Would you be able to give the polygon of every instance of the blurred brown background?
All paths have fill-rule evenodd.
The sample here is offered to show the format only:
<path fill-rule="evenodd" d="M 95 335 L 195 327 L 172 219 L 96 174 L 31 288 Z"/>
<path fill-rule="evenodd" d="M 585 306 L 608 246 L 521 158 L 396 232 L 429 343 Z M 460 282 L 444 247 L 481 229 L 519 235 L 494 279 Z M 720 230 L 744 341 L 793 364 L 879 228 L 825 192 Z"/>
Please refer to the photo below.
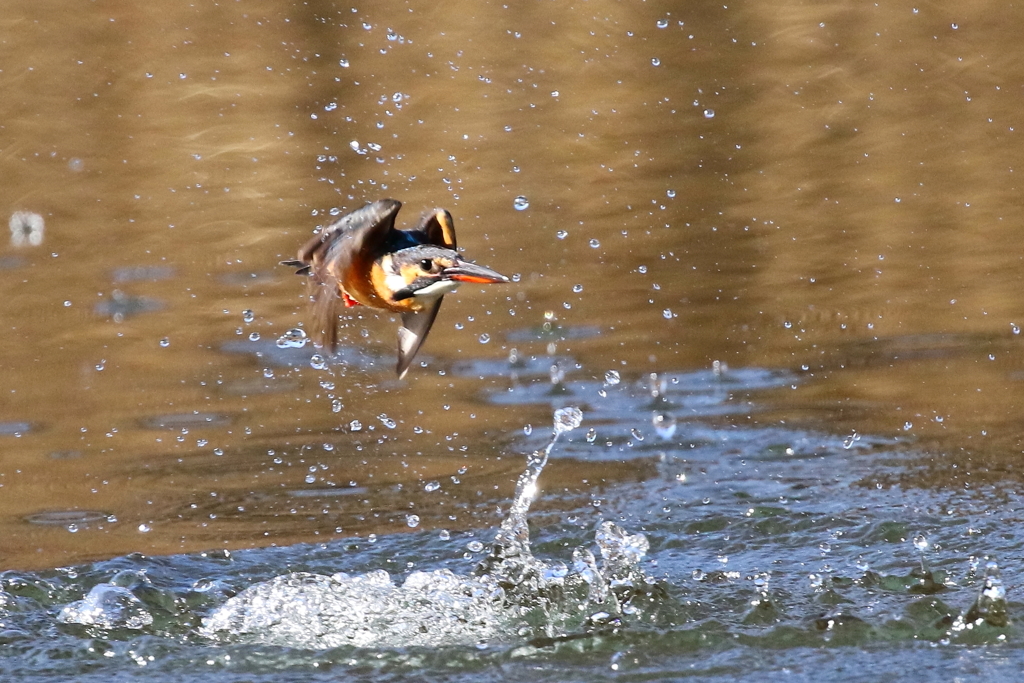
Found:
<path fill-rule="evenodd" d="M 568 357 L 568 378 L 592 379 L 616 368 L 628 382 L 659 372 L 706 368 L 713 362 L 794 370 L 802 379 L 788 390 L 757 396 L 754 420 L 824 431 L 914 437 L 925 455 L 908 484 L 966 486 L 1018 478 L 1021 394 L 1021 160 L 1023 63 L 1018 57 L 1020 9 L 999 3 L 937 5 L 788 2 L 682 5 L 673 2 L 481 3 L 137 3 L 106 0 L 82 4 L 8 2 L 0 22 L 0 210 L 34 212 L 46 220 L 41 245 L 19 244 L 23 229 L 0 245 L 0 567 L 43 567 L 130 552 L 165 553 L 401 531 L 411 508 L 429 525 L 487 525 L 477 513 L 510 493 L 524 424 L 547 428 L 549 405 L 494 406 L 485 392 L 509 386 L 511 373 L 466 371 L 466 361 L 504 362 L 513 346 L 523 355 Z M 447 301 L 418 366 L 400 384 L 392 375 L 395 324 L 365 310 L 343 330 L 349 360 L 319 371 L 309 366 L 310 346 L 278 357 L 274 340 L 306 320 L 302 282 L 277 265 L 332 215 L 388 195 L 404 201 L 407 223 L 434 205 L 452 210 L 468 257 L 519 277 L 509 287 L 465 287 Z M 546 485 L 585 491 L 580 468 L 553 463 Z M 631 465 L 587 464 L 593 480 L 636 477 Z M 555 342 L 532 333 L 547 311 L 570 333 Z M 423 481 L 456 476 L 461 483 L 437 501 L 423 494 Z"/>

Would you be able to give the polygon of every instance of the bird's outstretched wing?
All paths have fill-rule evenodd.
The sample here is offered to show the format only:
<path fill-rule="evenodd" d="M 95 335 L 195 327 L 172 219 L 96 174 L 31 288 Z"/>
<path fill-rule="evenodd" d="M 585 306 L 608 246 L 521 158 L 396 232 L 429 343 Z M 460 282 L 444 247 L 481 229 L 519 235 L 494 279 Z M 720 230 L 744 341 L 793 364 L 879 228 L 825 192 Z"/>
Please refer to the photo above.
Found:
<path fill-rule="evenodd" d="M 397 372 L 400 379 L 404 377 L 431 328 L 442 302 L 443 297 L 439 297 L 426 308 L 418 313 L 408 312 L 402 314 L 402 324 L 398 331 L 398 353 Z"/>
<path fill-rule="evenodd" d="M 314 339 L 334 352 L 337 346 L 337 319 L 345 306 L 340 292 L 346 277 L 369 273 L 373 254 L 380 252 L 379 246 L 385 242 L 394 225 L 396 215 L 402 204 L 392 198 L 373 202 L 344 216 L 312 238 L 300 249 L 296 260 L 282 261 L 282 264 L 297 267 L 297 274 L 309 274 L 310 294 L 313 304 L 313 325 Z"/>
<path fill-rule="evenodd" d="M 454 250 L 457 246 L 453 220 L 451 215 L 447 210 L 439 208 L 424 216 L 415 229 L 425 235 L 427 243 Z"/>

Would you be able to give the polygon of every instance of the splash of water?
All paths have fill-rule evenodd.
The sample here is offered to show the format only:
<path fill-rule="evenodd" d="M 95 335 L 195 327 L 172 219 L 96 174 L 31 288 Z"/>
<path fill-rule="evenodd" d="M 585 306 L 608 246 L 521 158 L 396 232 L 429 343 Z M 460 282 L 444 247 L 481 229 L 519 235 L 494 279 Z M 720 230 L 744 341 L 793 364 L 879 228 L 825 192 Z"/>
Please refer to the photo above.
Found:
<path fill-rule="evenodd" d="M 490 554 L 476 568 L 476 575 L 497 575 L 500 568 L 510 575 L 506 577 L 506 584 L 510 587 L 522 586 L 530 573 L 529 579 L 535 582 L 538 569 L 529 548 L 529 534 L 527 522 L 527 514 L 538 493 L 537 483 L 555 444 L 560 436 L 578 427 L 582 420 L 582 411 L 574 406 L 557 410 L 554 414 L 553 435 L 545 447 L 528 455 L 527 468 L 518 478 L 514 497 L 508 515 L 503 521 L 494 541 Z"/>
<path fill-rule="evenodd" d="M 135 630 L 142 629 L 152 624 L 154 620 L 152 615 L 146 608 L 142 601 L 127 588 L 110 583 L 100 583 L 93 587 L 83 599 L 64 606 L 57 616 L 57 621 L 61 623 L 94 626 L 106 629 L 122 628 Z"/>
<path fill-rule="evenodd" d="M 965 624 L 979 624 L 983 622 L 995 627 L 1007 627 L 1010 621 L 1007 611 L 1006 589 L 1002 581 L 1000 569 L 994 559 L 988 562 L 981 591 L 973 604 L 968 610 L 964 618 Z"/>
<path fill-rule="evenodd" d="M 486 559 L 468 576 L 445 570 L 412 572 L 400 585 L 383 569 L 354 577 L 343 573 L 327 576 L 295 572 L 251 587 L 230 599 L 205 619 L 200 632 L 210 638 L 315 649 L 343 646 L 370 647 L 430 647 L 528 640 L 536 645 L 583 636 L 620 626 L 625 616 L 638 612 L 635 597 L 644 593 L 647 580 L 638 566 L 649 546 L 643 534 L 631 535 L 610 522 L 603 523 L 595 534 L 602 562 L 584 548 L 575 549 L 571 568 L 560 562 L 546 563 L 532 556 L 526 516 L 538 492 L 537 482 L 558 438 L 581 425 L 582 411 L 572 406 L 554 412 L 553 434 L 547 445 L 529 456 L 526 469 L 518 479 L 514 500 Z"/>

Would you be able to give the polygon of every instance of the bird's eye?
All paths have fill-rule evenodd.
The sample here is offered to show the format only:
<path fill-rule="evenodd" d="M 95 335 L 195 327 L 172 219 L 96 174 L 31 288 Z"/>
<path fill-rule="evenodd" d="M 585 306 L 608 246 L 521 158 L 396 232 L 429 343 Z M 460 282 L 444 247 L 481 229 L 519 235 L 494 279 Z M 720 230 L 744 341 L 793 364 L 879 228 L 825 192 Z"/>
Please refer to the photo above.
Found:
<path fill-rule="evenodd" d="M 420 264 L 420 266 L 423 271 L 430 272 L 432 271 L 434 266 L 434 262 L 430 259 L 423 259 Z"/>

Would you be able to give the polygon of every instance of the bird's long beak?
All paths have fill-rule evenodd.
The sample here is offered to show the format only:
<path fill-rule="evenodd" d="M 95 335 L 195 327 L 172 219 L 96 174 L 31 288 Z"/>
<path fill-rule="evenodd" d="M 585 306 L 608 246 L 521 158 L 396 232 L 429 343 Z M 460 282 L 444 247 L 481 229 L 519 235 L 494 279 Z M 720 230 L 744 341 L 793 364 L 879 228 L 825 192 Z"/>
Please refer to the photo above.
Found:
<path fill-rule="evenodd" d="M 499 283 L 508 282 L 509 278 L 487 267 L 463 261 L 459 261 L 457 265 L 444 269 L 442 274 L 444 278 L 460 282 L 479 283 Z"/>

